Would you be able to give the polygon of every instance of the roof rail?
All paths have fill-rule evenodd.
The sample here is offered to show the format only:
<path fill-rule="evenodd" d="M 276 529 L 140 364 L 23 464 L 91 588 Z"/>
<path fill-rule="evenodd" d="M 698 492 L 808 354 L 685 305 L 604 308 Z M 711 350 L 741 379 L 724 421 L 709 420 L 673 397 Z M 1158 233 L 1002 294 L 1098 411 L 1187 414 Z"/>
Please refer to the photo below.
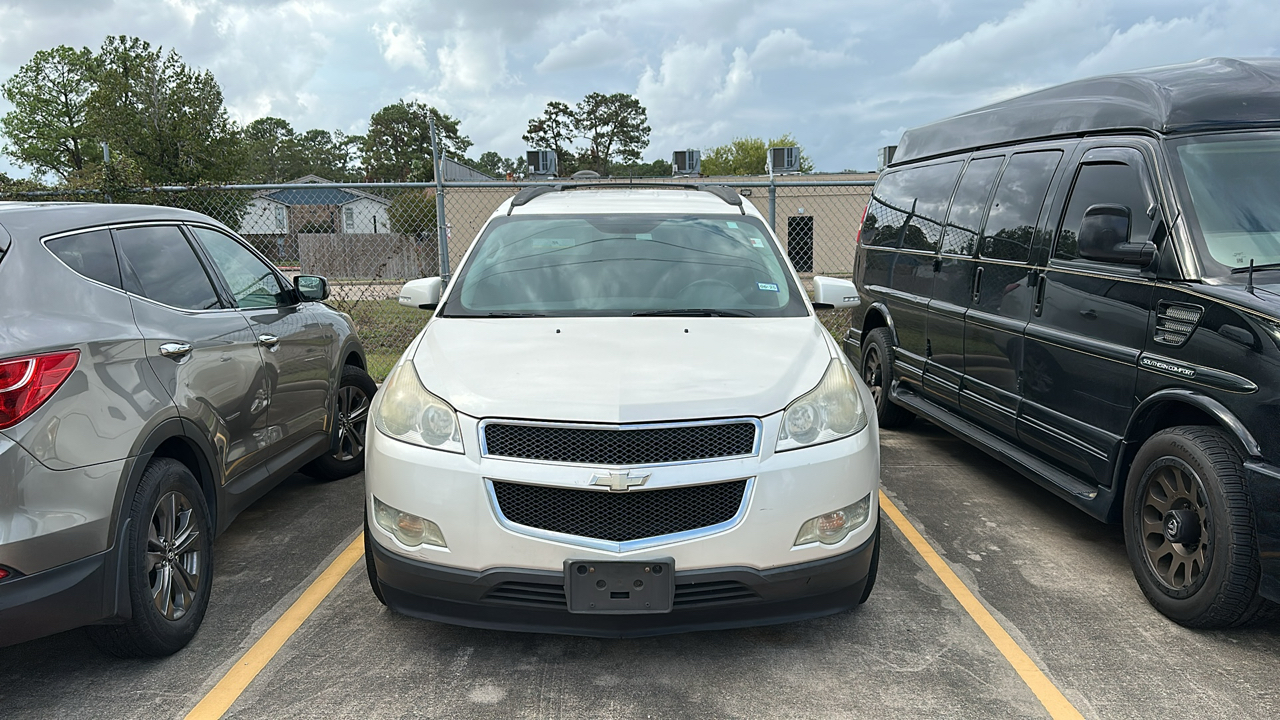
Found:
<path fill-rule="evenodd" d="M 708 192 L 730 205 L 739 208 L 742 215 L 746 214 L 742 196 L 734 189 L 724 185 L 707 185 L 654 182 L 596 182 L 592 183 L 582 183 L 532 186 L 521 189 L 512 199 L 507 215 L 510 216 L 515 207 L 523 206 L 539 196 L 550 193 L 579 189 L 625 189 L 638 187 L 657 189 L 678 189 Z"/>

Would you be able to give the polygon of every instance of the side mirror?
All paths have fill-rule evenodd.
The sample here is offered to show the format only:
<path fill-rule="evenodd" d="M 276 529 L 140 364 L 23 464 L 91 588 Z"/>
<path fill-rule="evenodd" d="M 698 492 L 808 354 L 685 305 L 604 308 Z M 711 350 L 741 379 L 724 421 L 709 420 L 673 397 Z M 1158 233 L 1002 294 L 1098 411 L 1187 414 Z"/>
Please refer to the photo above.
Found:
<path fill-rule="evenodd" d="M 435 309 L 439 304 L 442 290 L 440 277 L 431 277 L 411 281 L 405 284 L 401 289 L 398 300 L 400 305 L 417 309 Z"/>
<path fill-rule="evenodd" d="M 815 275 L 812 280 L 813 286 L 813 304 L 816 309 L 841 309 L 857 307 L 861 302 L 856 285 L 848 280 Z"/>
<path fill-rule="evenodd" d="M 328 284 L 326 278 L 318 276 L 299 275 L 294 278 L 294 285 L 295 289 L 302 298 L 307 301 L 322 301 L 328 298 L 330 295 Z"/>
<path fill-rule="evenodd" d="M 1131 221 L 1130 208 L 1112 204 L 1097 204 L 1088 207 L 1084 215 L 1077 240 L 1080 257 L 1096 261 L 1143 266 L 1148 265 L 1154 256 L 1155 246 L 1146 241 L 1135 243 L 1130 243 Z"/>

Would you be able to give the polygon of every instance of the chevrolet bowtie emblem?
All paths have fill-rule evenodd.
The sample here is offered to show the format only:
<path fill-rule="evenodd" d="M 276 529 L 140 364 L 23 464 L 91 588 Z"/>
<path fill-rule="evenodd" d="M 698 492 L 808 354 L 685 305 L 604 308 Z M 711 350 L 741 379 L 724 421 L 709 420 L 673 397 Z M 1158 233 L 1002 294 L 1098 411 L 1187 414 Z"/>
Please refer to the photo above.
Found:
<path fill-rule="evenodd" d="M 597 472 L 590 483 L 597 486 L 608 487 L 610 491 L 622 492 L 631 488 L 644 485 L 650 477 L 650 473 L 632 472 Z"/>

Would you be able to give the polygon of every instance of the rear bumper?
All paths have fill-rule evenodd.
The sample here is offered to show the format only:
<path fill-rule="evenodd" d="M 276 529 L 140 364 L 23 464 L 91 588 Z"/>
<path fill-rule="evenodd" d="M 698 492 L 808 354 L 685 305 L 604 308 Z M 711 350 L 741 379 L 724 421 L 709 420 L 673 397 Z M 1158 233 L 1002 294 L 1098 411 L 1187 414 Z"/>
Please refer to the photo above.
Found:
<path fill-rule="evenodd" d="M 1262 574 L 1260 589 L 1261 594 L 1271 601 L 1280 602 L 1280 468 L 1263 462 L 1246 462 L 1245 467 L 1255 520 L 1255 532 L 1257 540 Z"/>
<path fill-rule="evenodd" d="M 713 568 L 675 572 L 676 594 L 672 612 L 659 614 L 603 615 L 569 613 L 567 609 L 562 572 L 506 568 L 474 572 L 414 560 L 392 553 L 375 542 L 369 543 L 380 587 L 389 608 L 406 615 L 458 625 L 490 629 L 607 637 L 632 637 L 783 623 L 834 614 L 856 606 L 862 598 L 879 535 L 878 527 L 871 537 L 854 550 L 822 560 L 764 570 L 741 567 Z"/>
<path fill-rule="evenodd" d="M 112 583 L 107 582 L 115 568 L 112 552 L 104 552 L 44 571 L 0 582 L 0 648 L 100 621 L 113 612 Z"/>

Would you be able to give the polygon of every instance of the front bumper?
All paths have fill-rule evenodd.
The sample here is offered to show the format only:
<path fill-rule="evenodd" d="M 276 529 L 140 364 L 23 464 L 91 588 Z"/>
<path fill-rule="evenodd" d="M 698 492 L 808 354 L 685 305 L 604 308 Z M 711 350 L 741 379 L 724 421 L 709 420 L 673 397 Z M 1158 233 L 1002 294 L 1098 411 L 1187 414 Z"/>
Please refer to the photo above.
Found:
<path fill-rule="evenodd" d="M 850 609 L 865 599 L 873 558 L 878 554 L 879 528 L 873 520 L 870 537 L 854 549 L 826 559 L 763 570 L 744 567 L 726 567 L 676 571 L 674 608 L 669 613 L 613 615 L 568 613 L 562 572 L 497 567 L 480 573 L 405 558 L 373 542 L 368 545 L 384 600 L 391 609 L 406 615 L 458 625 L 490 629 L 607 637 L 633 637 L 782 623 L 824 616 Z"/>

